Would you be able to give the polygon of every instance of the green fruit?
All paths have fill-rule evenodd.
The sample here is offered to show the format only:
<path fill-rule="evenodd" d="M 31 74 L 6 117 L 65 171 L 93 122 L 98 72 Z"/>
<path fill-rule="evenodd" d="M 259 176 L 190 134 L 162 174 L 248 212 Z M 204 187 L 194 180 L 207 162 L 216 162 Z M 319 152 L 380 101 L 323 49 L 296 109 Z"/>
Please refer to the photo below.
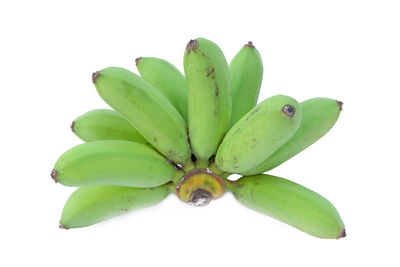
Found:
<path fill-rule="evenodd" d="M 296 132 L 285 144 L 269 157 L 256 167 L 248 171 L 241 173 L 245 175 L 252 175 L 261 173 L 273 169 L 294 156 L 308 147 L 325 135 L 333 126 L 336 122 L 340 114 L 342 107 L 342 102 L 327 98 L 313 98 L 301 103 L 302 115 L 302 119 L 299 127 Z"/>
<path fill-rule="evenodd" d="M 311 99 L 300 104 L 290 96 L 278 95 L 268 98 L 256 106 L 263 76 L 263 67 L 260 55 L 250 41 L 235 55 L 229 67 L 222 50 L 214 43 L 202 37 L 187 43 L 184 58 L 184 70 L 186 77 L 175 67 L 167 61 L 158 58 L 146 57 L 136 59 L 136 65 L 141 77 L 124 68 L 110 67 L 93 73 L 92 79 L 98 93 L 113 110 L 98 109 L 90 111 L 78 117 L 71 127 L 75 134 L 86 142 L 67 151 L 58 159 L 51 174 L 54 180 L 64 185 L 81 187 L 72 194 L 65 205 L 60 223 L 60 228 L 84 227 L 127 212 L 158 203 L 173 191 L 181 201 L 197 206 L 203 206 L 220 197 L 227 191 L 231 191 L 241 204 L 276 218 L 312 235 L 323 238 L 339 238 L 345 236 L 344 226 L 338 213 L 329 201 L 312 191 L 285 179 L 268 175 L 247 176 L 272 169 L 300 152 L 327 133 L 338 118 L 342 103 L 326 98 Z M 228 175 L 239 173 L 246 176 L 236 181 L 227 180 Z"/>
<path fill-rule="evenodd" d="M 282 95 L 277 95 L 265 100 L 251 110 L 229 130 L 218 150 L 216 157 L 216 166 L 227 172 L 234 173 L 241 173 L 249 170 L 257 166 L 267 158 L 286 142 L 296 131 L 301 121 L 301 108 L 299 103 L 292 98 Z"/>
<path fill-rule="evenodd" d="M 142 78 L 148 82 L 161 92 L 174 106 L 181 115 L 187 123 L 188 112 L 187 107 L 187 91 L 185 78 L 181 72 L 177 68 L 167 61 L 158 58 L 148 57 L 141 57 L 136 59 L 136 66 Z"/>
<path fill-rule="evenodd" d="M 52 172 L 52 177 L 55 181 L 67 186 L 107 185 L 111 185 L 137 187 L 151 187 L 160 185 L 173 180 L 181 178 L 184 174 L 177 170 L 161 155 L 149 145 L 127 141 L 113 140 L 107 140 L 105 141 L 97 141 L 85 143 L 74 147 L 63 154 L 57 161 Z"/>
<path fill-rule="evenodd" d="M 109 67 L 93 74 L 93 81 L 99 94 L 109 105 L 127 119 L 146 139 L 151 144 L 161 153 L 166 157 L 171 160 L 182 165 L 191 164 L 191 152 L 189 144 L 187 140 L 187 130 L 186 123 L 180 114 L 168 100 L 155 88 L 147 82 L 135 74 L 123 68 Z"/>
<path fill-rule="evenodd" d="M 106 109 L 96 109 L 83 114 L 74 120 L 71 126 L 72 131 L 82 140 L 86 142 L 104 140 L 123 140 L 132 141 L 140 143 L 147 143 L 146 139 L 123 117 L 117 111 Z"/>
<path fill-rule="evenodd" d="M 60 228 L 66 229 L 84 227 L 98 223 L 112 217 L 124 214 L 130 211 L 136 210 L 157 204 L 168 196 L 169 192 L 168 185 L 151 188 L 138 188 L 115 186 L 90 186 L 82 187 L 73 192 L 65 204 L 60 222 Z"/>
<path fill-rule="evenodd" d="M 184 67 L 188 88 L 188 106 L 189 132 L 192 149 L 197 159 L 197 166 L 203 168 L 207 167 L 209 158 L 216 152 L 219 145 L 230 124 L 231 108 L 231 102 L 230 79 L 229 68 L 225 58 L 220 48 L 214 43 L 208 40 L 201 38 L 189 42 L 186 48 L 184 59 Z"/>
<path fill-rule="evenodd" d="M 299 229 L 311 235 L 321 238 L 327 238 L 331 239 L 345 237 L 345 231 L 344 225 L 336 209 L 329 201 L 318 194 L 300 185 L 285 179 L 273 176 L 260 174 L 262 175 L 244 177 L 233 183 L 229 188 L 240 203 L 247 207 L 268 215 Z"/>
<path fill-rule="evenodd" d="M 261 57 L 259 53 L 252 43 L 253 42 L 248 42 L 234 57 L 230 64 L 230 70 L 232 85 L 231 84 L 232 96 L 232 116 L 230 125 L 232 126 L 257 104 L 259 94 L 263 75 L 263 67 Z"/>

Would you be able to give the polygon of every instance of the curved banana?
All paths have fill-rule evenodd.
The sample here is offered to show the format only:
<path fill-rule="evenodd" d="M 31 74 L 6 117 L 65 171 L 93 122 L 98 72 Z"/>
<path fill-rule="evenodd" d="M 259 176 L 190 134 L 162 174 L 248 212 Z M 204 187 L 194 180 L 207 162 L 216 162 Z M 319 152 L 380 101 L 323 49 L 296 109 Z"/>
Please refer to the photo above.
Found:
<path fill-rule="evenodd" d="M 177 170 L 161 155 L 149 145 L 127 141 L 113 140 L 104 140 L 85 143 L 74 147 L 64 153 L 57 161 L 52 172 L 52 177 L 55 181 L 67 186 L 108 185 L 126 186 L 135 187 L 151 187 L 160 185 L 172 180 L 180 179 L 183 175 L 182 172 Z"/>
<path fill-rule="evenodd" d="M 116 111 L 108 109 L 95 109 L 97 110 L 92 110 L 83 114 L 74 120 L 71 125 L 72 131 L 82 140 L 86 142 L 104 140 L 123 140 L 132 141 L 140 143 L 148 143 L 146 139 L 123 117 Z"/>
<path fill-rule="evenodd" d="M 277 95 L 263 101 L 250 111 L 232 127 L 226 135 L 218 150 L 215 163 L 221 169 L 227 172 L 234 173 L 241 173 L 249 170 L 257 166 L 267 158 L 286 142 L 296 131 L 301 121 L 301 109 L 300 105 L 297 101 L 290 97 L 282 95 Z"/>
<path fill-rule="evenodd" d="M 73 192 L 67 201 L 63 209 L 59 227 L 66 229 L 84 227 L 98 223 L 112 217 L 124 214 L 130 211 L 136 210 L 157 204 L 166 198 L 169 193 L 168 184 L 152 188 L 138 188 L 115 186 L 87 186 L 79 188 Z"/>
<path fill-rule="evenodd" d="M 240 203 L 247 207 L 268 215 L 299 229 L 311 235 L 321 238 L 338 239 L 346 235 L 344 225 L 336 209 L 329 201 L 318 194 L 300 185 L 285 179 L 273 176 L 261 174 L 256 176 L 243 177 L 230 185 L 229 188 Z"/>
<path fill-rule="evenodd" d="M 187 91 L 185 78 L 181 72 L 173 65 L 167 61 L 162 59 L 150 57 L 141 57 L 136 59 L 136 66 L 142 78 L 148 82 L 161 92 L 174 106 L 181 115 L 187 123 L 188 112 L 187 107 Z"/>
<path fill-rule="evenodd" d="M 196 166 L 202 168 L 207 167 L 209 158 L 215 153 L 224 135 L 228 129 L 230 124 L 231 110 L 231 96 L 229 67 L 221 50 L 216 44 L 208 40 L 201 38 L 189 42 L 186 48 L 184 59 L 184 68 L 188 89 L 188 115 L 189 133 L 192 149 L 197 159 Z"/>
<path fill-rule="evenodd" d="M 189 144 L 187 140 L 187 128 L 186 123 L 180 114 L 168 100 L 155 88 L 147 82 L 135 74 L 126 69 L 114 67 L 109 67 L 93 74 L 93 81 L 100 96 L 114 109 L 127 119 L 146 139 L 151 144 L 161 153 L 169 159 L 186 167 L 185 165 L 191 165 L 191 152 Z"/>
<path fill-rule="evenodd" d="M 261 86 L 263 74 L 263 68 L 261 56 L 251 41 L 247 43 L 235 56 L 229 65 L 231 77 L 232 103 L 232 113 L 230 126 L 232 126 L 257 104 L 259 94 Z"/>
<path fill-rule="evenodd" d="M 336 122 L 341 112 L 343 103 L 334 99 L 324 98 L 313 98 L 301 103 L 302 115 L 302 119 L 299 127 L 293 136 L 281 147 L 278 150 L 256 167 L 248 171 L 241 173 L 245 175 L 253 175 L 268 171 L 278 166 L 302 151 L 303 150 L 314 143 L 327 133 L 333 126 Z"/>

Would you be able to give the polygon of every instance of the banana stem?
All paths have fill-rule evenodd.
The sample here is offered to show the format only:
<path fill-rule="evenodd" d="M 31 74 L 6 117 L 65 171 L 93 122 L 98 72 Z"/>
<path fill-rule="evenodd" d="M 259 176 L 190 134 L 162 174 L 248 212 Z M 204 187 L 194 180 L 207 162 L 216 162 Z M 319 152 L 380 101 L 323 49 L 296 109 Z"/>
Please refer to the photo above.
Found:
<path fill-rule="evenodd" d="M 225 190 L 228 192 L 232 192 L 232 188 L 236 186 L 236 182 L 234 181 L 233 181 L 226 179 L 225 182 Z"/>
<path fill-rule="evenodd" d="M 173 182 L 169 182 L 168 184 L 167 182 L 167 185 L 169 193 L 174 193 L 176 192 L 176 188 L 174 183 Z"/>
<path fill-rule="evenodd" d="M 220 176 L 224 179 L 226 179 L 232 174 L 228 172 L 223 172 Z"/>
<path fill-rule="evenodd" d="M 185 162 L 182 167 L 185 174 L 186 173 L 187 173 L 195 168 L 195 167 L 194 163 L 190 160 L 186 162 Z"/>
<path fill-rule="evenodd" d="M 196 168 L 201 169 L 207 169 L 209 164 L 209 161 L 208 160 L 198 159 L 197 158 L 196 164 Z"/>
<path fill-rule="evenodd" d="M 216 166 L 215 162 L 211 162 L 209 166 L 209 168 L 212 172 L 217 174 L 218 175 L 222 178 L 225 179 L 231 174 L 222 170 Z"/>

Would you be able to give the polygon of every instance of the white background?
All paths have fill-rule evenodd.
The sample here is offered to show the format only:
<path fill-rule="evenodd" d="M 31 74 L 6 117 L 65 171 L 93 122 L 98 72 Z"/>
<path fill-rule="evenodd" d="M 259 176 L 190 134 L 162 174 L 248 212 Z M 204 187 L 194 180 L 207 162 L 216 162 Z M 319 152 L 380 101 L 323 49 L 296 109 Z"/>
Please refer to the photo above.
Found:
<path fill-rule="evenodd" d="M 1 253 L 0 262 L 2 266 L 47 266 L 265 266 L 336 266 L 359 265 L 399 266 L 398 244 L 399 240 L 399 152 L 400 76 L 400 10 L 398 1 L 315 1 L 172 1 L 47 1 L 3 1 L 0 5 L 1 152 L 0 201 L 2 217 L 0 231 Z M 58 221 L 65 201 L 73 189 L 54 184 L 49 174 L 58 156 L 81 141 L 70 132 L 69 123 L 77 116 L 91 109 L 107 107 L 97 94 L 90 77 L 92 72 L 110 66 L 121 66 L 135 71 L 134 58 L 141 56 L 153 56 L 167 59 L 181 69 L 185 45 L 191 38 L 203 37 L 213 40 L 221 47 L 229 61 L 247 41 L 252 40 L 262 55 L 265 73 L 260 100 L 279 93 L 289 95 L 301 101 L 318 96 L 335 98 L 344 101 L 344 108 L 337 124 L 324 138 L 288 162 L 270 172 L 297 182 L 325 196 L 336 206 L 345 223 L 348 236 L 340 240 L 324 240 L 313 237 L 268 217 L 243 207 L 229 193 L 204 209 L 187 206 L 172 195 L 159 205 L 125 215 L 88 228 L 65 231 L 58 228 Z"/>

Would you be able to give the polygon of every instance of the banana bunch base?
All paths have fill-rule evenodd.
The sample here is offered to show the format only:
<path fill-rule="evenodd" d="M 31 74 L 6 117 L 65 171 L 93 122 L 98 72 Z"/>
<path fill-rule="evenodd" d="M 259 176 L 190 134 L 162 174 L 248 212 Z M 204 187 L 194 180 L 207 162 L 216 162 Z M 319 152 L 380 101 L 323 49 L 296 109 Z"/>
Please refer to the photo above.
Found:
<path fill-rule="evenodd" d="M 188 42 L 184 56 L 184 75 L 170 63 L 159 58 L 141 57 L 135 60 L 140 76 L 126 69 L 111 67 L 93 73 L 92 80 L 98 93 L 112 109 L 95 109 L 81 115 L 72 122 L 71 131 L 85 142 L 68 150 L 58 158 L 51 173 L 52 180 L 66 186 L 79 187 L 68 199 L 62 212 L 60 227 L 64 229 L 86 227 L 125 213 L 154 205 L 162 201 L 171 193 L 175 193 L 180 200 L 194 206 L 204 206 L 219 198 L 226 192 L 231 192 L 242 205 L 272 217 L 311 235 L 321 238 L 338 239 L 346 235 L 344 224 L 337 210 L 328 200 L 311 190 L 291 181 L 264 173 L 280 165 L 313 144 L 328 132 L 336 122 L 341 112 L 343 103 L 333 99 L 318 97 L 300 103 L 289 96 L 277 95 L 266 99 L 257 104 L 263 73 L 261 56 L 251 41 L 243 46 L 229 65 L 219 47 L 210 40 L 199 38 Z M 235 181 L 227 179 L 232 174 L 239 174 L 243 176 Z"/>

